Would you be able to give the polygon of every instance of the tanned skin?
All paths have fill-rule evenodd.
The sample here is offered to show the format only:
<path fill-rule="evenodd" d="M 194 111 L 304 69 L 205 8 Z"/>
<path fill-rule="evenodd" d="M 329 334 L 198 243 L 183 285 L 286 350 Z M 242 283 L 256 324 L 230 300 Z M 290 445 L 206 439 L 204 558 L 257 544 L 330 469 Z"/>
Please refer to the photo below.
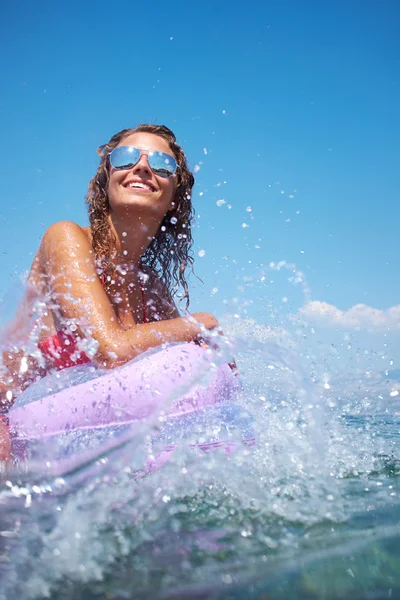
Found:
<path fill-rule="evenodd" d="M 46 373 L 46 368 L 22 351 L 24 331 L 28 337 L 34 313 L 35 301 L 46 296 L 52 298 L 52 306 L 37 317 L 35 325 L 39 333 L 39 343 L 72 321 L 78 326 L 77 334 L 83 338 L 89 335 L 97 344 L 97 350 L 92 359 L 94 364 L 109 370 L 123 364 L 149 349 L 170 342 L 191 342 L 199 340 L 202 331 L 218 328 L 218 322 L 210 313 L 201 312 L 185 317 L 181 316 L 161 281 L 151 272 L 146 273 L 149 278 L 146 284 L 145 299 L 151 322 L 143 323 L 143 305 L 140 277 L 140 258 L 157 232 L 166 213 L 172 206 L 176 183 L 175 176 L 164 178 L 156 176 L 149 167 L 146 152 L 150 150 L 171 153 L 168 141 L 152 133 L 136 132 L 125 138 L 120 145 L 132 145 L 144 151 L 138 163 L 128 170 L 116 170 L 111 167 L 108 193 L 110 208 L 109 222 L 116 241 L 116 264 L 134 268 L 117 270 L 114 279 L 104 284 L 99 277 L 92 246 L 90 229 L 68 221 L 55 223 L 46 231 L 32 265 L 27 284 L 27 292 L 8 334 L 12 349 L 3 353 L 3 364 L 6 371 L 0 381 L 0 402 L 11 404 L 20 392 L 32 382 Z M 0 420 L 0 460 L 7 458 L 10 448 L 6 424 Z M 20 368 L 24 359 L 26 368 Z"/>

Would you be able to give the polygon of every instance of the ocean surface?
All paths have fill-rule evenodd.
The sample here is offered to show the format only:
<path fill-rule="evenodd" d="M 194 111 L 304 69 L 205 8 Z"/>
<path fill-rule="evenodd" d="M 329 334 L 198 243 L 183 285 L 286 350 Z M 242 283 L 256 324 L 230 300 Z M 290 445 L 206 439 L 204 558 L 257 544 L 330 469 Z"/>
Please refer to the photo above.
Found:
<path fill-rule="evenodd" d="M 235 350 L 242 386 L 230 405 L 171 422 L 163 418 L 113 431 L 113 445 L 71 438 L 80 463 L 60 475 L 53 460 L 17 465 L 0 476 L 0 599 L 169 599 L 345 599 L 400 598 L 400 387 L 396 373 L 344 373 L 327 386 L 313 379 L 301 363 L 296 352 L 278 341 L 236 338 Z M 172 447 L 162 468 L 146 474 L 142 469 L 147 457 Z"/>

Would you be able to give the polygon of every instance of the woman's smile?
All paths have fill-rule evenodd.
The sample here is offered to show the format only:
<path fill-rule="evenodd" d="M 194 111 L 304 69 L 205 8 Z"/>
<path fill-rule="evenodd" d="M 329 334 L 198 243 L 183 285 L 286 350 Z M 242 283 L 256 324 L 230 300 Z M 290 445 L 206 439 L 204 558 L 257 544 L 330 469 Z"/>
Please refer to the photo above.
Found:
<path fill-rule="evenodd" d="M 120 145 L 139 147 L 143 152 L 138 162 L 129 169 L 118 170 L 111 167 L 108 191 L 110 206 L 113 212 L 118 211 L 118 206 L 135 205 L 134 199 L 139 197 L 142 201 L 146 198 L 156 201 L 156 205 L 164 214 L 170 207 L 174 196 L 177 179 L 173 176 L 167 178 L 158 176 L 150 169 L 147 153 L 152 152 L 172 153 L 168 144 L 162 137 L 149 133 L 137 132 L 123 139 Z M 147 204 L 139 201 L 139 205 L 143 209 Z"/>

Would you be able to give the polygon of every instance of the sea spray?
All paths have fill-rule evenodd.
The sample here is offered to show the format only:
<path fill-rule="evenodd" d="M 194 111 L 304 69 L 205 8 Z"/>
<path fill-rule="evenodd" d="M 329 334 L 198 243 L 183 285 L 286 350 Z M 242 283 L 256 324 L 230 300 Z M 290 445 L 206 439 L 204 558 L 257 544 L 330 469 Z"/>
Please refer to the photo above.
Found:
<path fill-rule="evenodd" d="M 400 548 L 398 531 L 400 482 L 399 421 L 391 408 L 393 383 L 377 382 L 374 391 L 388 402 L 379 401 L 379 414 L 364 401 L 366 385 L 359 374 L 357 385 L 348 386 L 352 373 L 328 390 L 312 376 L 296 338 L 282 328 L 268 327 L 258 321 L 232 317 L 220 321 L 226 337 L 210 336 L 210 342 L 220 346 L 215 352 L 215 365 L 235 356 L 241 383 L 233 411 L 211 411 L 197 420 L 168 423 L 163 413 L 135 428 L 121 429 L 117 442 L 81 456 L 80 462 L 64 476 L 29 462 L 10 470 L 1 479 L 0 506 L 1 598 L 73 598 L 94 600 L 107 594 L 119 598 L 228 598 L 240 593 L 250 598 L 300 598 L 312 594 L 330 599 L 356 596 L 360 583 L 375 597 L 400 588 L 399 573 Z M 160 470 L 138 476 L 147 454 L 175 441 L 180 443 Z M 233 443 L 234 451 L 227 454 L 224 447 L 202 450 L 199 441 L 222 434 Z M 73 372 L 56 378 L 57 385 L 63 385 Z M 243 438 L 254 436 L 255 445 L 241 444 Z M 206 373 L 197 373 L 196 380 L 208 379 Z"/>

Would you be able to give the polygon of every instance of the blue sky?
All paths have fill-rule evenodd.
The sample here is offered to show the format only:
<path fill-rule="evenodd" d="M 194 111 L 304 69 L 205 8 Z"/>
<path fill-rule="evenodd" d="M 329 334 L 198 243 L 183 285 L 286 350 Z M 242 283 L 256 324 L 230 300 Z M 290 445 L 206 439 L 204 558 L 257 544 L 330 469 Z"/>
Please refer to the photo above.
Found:
<path fill-rule="evenodd" d="M 196 262 L 196 270 L 205 284 L 193 280 L 193 310 L 208 310 L 218 315 L 235 311 L 269 325 L 280 314 L 296 314 L 339 332 L 400 330 L 400 311 L 387 310 L 400 304 L 399 173 L 400 40 L 397 29 L 400 16 L 400 5 L 396 0 L 310 1 L 210 2 L 139 3 L 123 0 L 116 4 L 100 1 L 79 3 L 13 2 L 3 8 L 0 29 L 1 58 L 2 196 L 0 219 L 1 293 L 11 299 L 19 276 L 29 265 L 47 225 L 66 218 L 86 225 L 84 194 L 97 165 L 96 148 L 118 130 L 144 122 L 164 123 L 174 130 L 197 174 L 193 198 L 197 212 L 195 253 L 206 251 Z M 311 298 L 305 299 L 299 285 L 288 282 L 292 269 L 271 270 L 267 265 L 281 261 L 295 265 L 307 281 Z M 378 310 L 378 314 L 361 311 L 347 313 L 359 303 Z"/>

